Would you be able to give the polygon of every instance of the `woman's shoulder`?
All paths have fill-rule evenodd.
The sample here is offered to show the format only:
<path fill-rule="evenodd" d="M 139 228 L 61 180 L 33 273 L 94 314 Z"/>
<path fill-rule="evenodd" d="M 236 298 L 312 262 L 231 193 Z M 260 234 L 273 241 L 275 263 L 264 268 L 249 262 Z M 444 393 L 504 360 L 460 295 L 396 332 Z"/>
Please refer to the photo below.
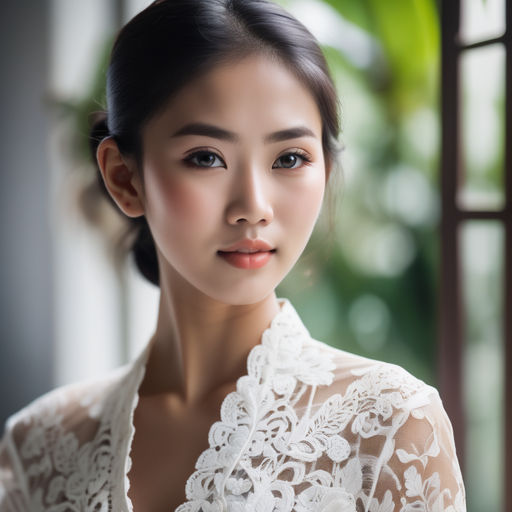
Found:
<path fill-rule="evenodd" d="M 398 392 L 402 398 L 400 402 L 405 406 L 418 406 L 428 402 L 428 396 L 438 395 L 437 390 L 399 365 L 366 357 L 332 346 L 313 338 L 288 300 L 283 299 L 282 313 L 270 331 L 273 338 L 282 341 L 274 343 L 280 368 L 288 360 L 290 353 L 299 355 L 300 361 L 292 364 L 290 369 L 296 373 L 296 377 L 305 384 L 317 386 L 320 396 L 329 396 L 333 393 L 355 396 L 384 396 L 391 395 L 397 404 Z"/>
<path fill-rule="evenodd" d="M 430 501 L 443 510 L 450 504 L 458 511 L 465 511 L 463 482 L 457 459 L 452 426 L 437 389 L 415 376 L 400 365 L 368 358 L 332 347 L 317 340 L 311 340 L 311 347 L 331 362 L 332 379 L 329 385 L 317 388 L 311 424 L 321 430 L 326 439 L 326 456 L 335 463 L 343 458 L 345 466 L 333 466 L 332 481 L 347 481 L 346 489 L 369 504 L 369 510 L 376 510 L 386 506 L 394 510 L 392 504 L 402 503 L 406 508 L 424 505 L 420 491 L 416 494 L 417 488 L 426 490 Z"/>
<path fill-rule="evenodd" d="M 397 364 L 366 357 L 336 348 L 315 339 L 311 339 L 309 346 L 330 364 L 330 374 L 328 384 L 317 388 L 315 405 L 319 407 L 334 400 L 339 402 L 339 406 L 345 410 L 350 409 L 355 419 L 360 415 L 366 417 L 367 413 L 391 420 L 404 414 L 419 414 L 421 410 L 436 416 L 446 416 L 442 401 L 437 389 L 414 375 L 408 370 Z M 324 368 L 328 363 L 324 362 Z"/>
<path fill-rule="evenodd" d="M 98 422 L 123 410 L 130 407 L 132 399 L 136 399 L 136 391 L 144 373 L 144 365 L 149 349 L 148 344 L 133 361 L 107 371 L 102 374 L 59 386 L 35 399 L 16 413 L 9 417 L 6 423 L 6 431 L 13 430 L 24 430 L 31 425 L 57 422 L 64 424 L 71 428 L 78 425 L 83 421 L 93 420 Z"/>
<path fill-rule="evenodd" d="M 38 453 L 57 438 L 71 435 L 83 441 L 90 440 L 96 436 L 100 424 L 120 413 L 120 409 L 129 402 L 130 387 L 127 383 L 133 373 L 133 363 L 109 371 L 102 375 L 63 385 L 51 390 L 32 401 L 7 419 L 3 439 L 4 443 L 10 443 L 18 452 L 30 458 L 32 451 Z"/>
<path fill-rule="evenodd" d="M 7 422 L 8 426 L 25 424 L 39 419 L 59 417 L 60 419 L 64 415 L 71 414 L 78 409 L 85 409 L 90 417 L 97 417 L 99 403 L 103 402 L 110 392 L 114 390 L 125 373 L 123 367 L 108 372 L 102 375 L 89 378 L 59 386 L 45 393 L 31 401 L 21 409 L 8 418 Z"/>

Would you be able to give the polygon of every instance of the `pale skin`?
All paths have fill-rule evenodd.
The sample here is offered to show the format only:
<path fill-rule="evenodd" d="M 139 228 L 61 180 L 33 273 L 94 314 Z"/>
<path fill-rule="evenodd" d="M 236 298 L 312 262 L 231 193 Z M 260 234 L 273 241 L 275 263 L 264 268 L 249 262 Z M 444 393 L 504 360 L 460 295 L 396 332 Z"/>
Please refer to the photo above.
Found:
<path fill-rule="evenodd" d="M 186 85 L 143 128 L 143 182 L 133 160 L 121 154 L 113 138 L 104 139 L 98 149 L 97 158 L 107 189 L 121 210 L 129 217 L 145 215 L 155 240 L 159 265 L 161 291 L 158 316 L 145 376 L 139 390 L 140 399 L 134 415 L 135 434 L 132 446 L 129 494 L 135 511 L 169 512 L 185 501 L 185 485 L 201 452 L 208 447 L 208 429 L 219 417 L 220 405 L 227 393 L 234 390 L 238 378 L 246 373 L 246 358 L 279 309 L 275 289 L 299 257 L 309 238 L 321 208 L 329 169 L 322 150 L 322 123 L 320 113 L 312 95 L 283 64 L 263 55 L 256 54 L 215 68 Z M 218 251 L 246 238 L 264 240 L 276 249 L 265 266 L 257 269 L 238 269 L 219 257 Z M 183 134 L 175 134 L 193 123 L 212 125 L 225 131 L 212 133 L 194 128 Z"/>

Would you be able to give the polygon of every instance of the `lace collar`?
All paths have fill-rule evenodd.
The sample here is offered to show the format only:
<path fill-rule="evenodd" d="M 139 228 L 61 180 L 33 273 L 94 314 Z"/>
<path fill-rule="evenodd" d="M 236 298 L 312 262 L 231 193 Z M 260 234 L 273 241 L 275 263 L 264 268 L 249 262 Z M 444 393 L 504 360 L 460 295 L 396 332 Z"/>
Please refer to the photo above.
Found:
<path fill-rule="evenodd" d="M 189 478 L 186 485 L 186 502 L 177 508 L 175 512 L 216 512 L 236 510 L 273 510 L 268 501 L 273 499 L 263 486 L 255 484 L 248 474 L 251 459 L 271 456 L 275 458 L 279 451 L 288 452 L 294 447 L 285 422 L 299 423 L 298 418 L 286 418 L 293 413 L 293 408 L 303 396 L 308 388 L 331 384 L 334 378 L 333 371 L 335 366 L 330 357 L 313 343 L 308 331 L 288 299 L 279 298 L 280 310 L 262 335 L 260 343 L 251 349 L 247 361 L 247 374 L 238 379 L 235 391 L 226 396 L 220 409 L 220 419 L 211 426 L 208 437 L 209 447 L 199 457 L 196 463 L 196 470 Z M 138 400 L 138 388 L 143 378 L 149 351 L 148 345 L 133 364 L 135 391 L 130 416 L 125 469 L 125 494 L 128 511 L 133 509 L 128 494 L 129 484 L 128 473 L 131 466 L 130 451 L 134 433 L 133 416 Z M 303 418 L 310 416 L 308 410 Z"/>

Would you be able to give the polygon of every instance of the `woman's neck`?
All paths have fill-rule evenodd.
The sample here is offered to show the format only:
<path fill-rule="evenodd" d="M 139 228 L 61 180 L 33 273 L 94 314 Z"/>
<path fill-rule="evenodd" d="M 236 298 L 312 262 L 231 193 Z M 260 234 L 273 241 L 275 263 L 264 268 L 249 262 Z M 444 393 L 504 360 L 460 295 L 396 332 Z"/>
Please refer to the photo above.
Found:
<path fill-rule="evenodd" d="M 180 399 L 184 404 L 191 405 L 207 400 L 221 388 L 232 386 L 240 376 L 246 373 L 246 362 L 249 351 L 260 342 L 261 336 L 279 310 L 279 305 L 274 292 L 255 304 L 236 306 L 221 303 L 206 296 L 193 287 L 162 279 L 158 318 L 156 329 L 150 341 L 151 345 L 145 376 L 139 391 L 140 395 L 171 394 Z"/>

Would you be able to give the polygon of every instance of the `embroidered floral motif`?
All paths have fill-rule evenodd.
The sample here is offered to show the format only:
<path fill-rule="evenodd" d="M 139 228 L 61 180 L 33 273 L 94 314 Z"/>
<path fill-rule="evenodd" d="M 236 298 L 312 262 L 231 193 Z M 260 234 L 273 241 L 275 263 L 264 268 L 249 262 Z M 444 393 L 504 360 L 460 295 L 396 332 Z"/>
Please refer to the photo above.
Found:
<path fill-rule="evenodd" d="M 403 506 L 401 510 L 405 512 L 422 510 L 436 512 L 440 512 L 445 511 L 445 507 L 444 502 L 445 498 L 451 501 L 451 492 L 447 489 L 440 490 L 441 483 L 439 473 L 435 472 L 423 481 L 415 466 L 410 466 L 404 473 L 405 478 L 406 496 L 415 498 L 415 500 L 407 503 L 404 497 L 401 501 Z"/>

